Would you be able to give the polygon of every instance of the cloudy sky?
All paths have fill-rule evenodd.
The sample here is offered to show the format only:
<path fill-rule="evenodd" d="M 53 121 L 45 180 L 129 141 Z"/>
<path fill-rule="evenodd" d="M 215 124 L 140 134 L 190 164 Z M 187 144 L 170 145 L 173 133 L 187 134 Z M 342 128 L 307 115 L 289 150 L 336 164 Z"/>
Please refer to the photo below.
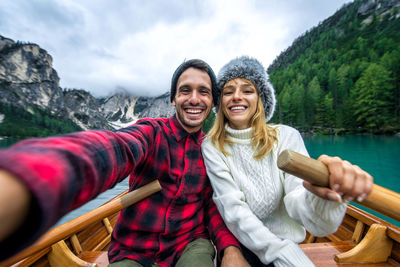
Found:
<path fill-rule="evenodd" d="M 46 50 L 53 58 L 53 65 L 61 79 L 60 84 L 62 88 L 80 88 L 89 91 L 96 96 L 106 96 L 121 87 L 135 95 L 157 96 L 169 90 L 170 79 L 175 68 L 186 59 L 200 58 L 208 62 L 216 72 L 228 61 L 237 56 L 246 54 L 258 58 L 266 67 L 300 35 L 332 15 L 341 7 L 353 0 L 157 0 L 0 0 L 0 35 L 19 41 L 36 43 Z"/>

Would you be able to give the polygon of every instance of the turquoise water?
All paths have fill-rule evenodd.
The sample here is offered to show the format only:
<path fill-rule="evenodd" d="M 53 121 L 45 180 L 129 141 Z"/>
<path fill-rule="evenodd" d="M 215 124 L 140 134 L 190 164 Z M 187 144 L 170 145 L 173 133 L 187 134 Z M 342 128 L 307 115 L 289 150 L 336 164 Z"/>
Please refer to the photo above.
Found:
<path fill-rule="evenodd" d="M 5 138 L 7 139 L 0 139 L 0 148 L 4 148 L 9 146 L 18 141 L 15 139 L 11 139 Z"/>
<path fill-rule="evenodd" d="M 321 154 L 334 155 L 339 157 L 359 166 L 363 169 L 371 174 L 374 178 L 374 183 L 400 193 L 400 136 L 385 136 L 363 135 L 351 135 L 349 136 L 304 136 L 304 141 L 311 157 L 316 158 Z M 354 203 L 350 203 L 356 206 L 386 220 L 393 224 L 400 226 L 400 222 L 394 220 L 386 217 L 376 212 Z"/>
<path fill-rule="evenodd" d="M 338 156 L 360 166 L 363 169 L 370 173 L 374 178 L 374 182 L 379 185 L 400 193 L 400 137 L 396 136 L 353 135 L 347 136 L 304 136 L 304 141 L 311 157 L 316 158 L 322 154 L 333 155 Z M 76 210 L 68 214 L 60 220 L 59 225 L 97 207 L 114 196 L 128 188 L 128 179 L 125 180 L 113 188 L 100 195 L 95 199 Z M 400 227 L 400 223 L 361 206 L 353 203 L 356 206 L 388 221 Z M 5 147 L 16 141 L 15 140 L 0 140 L 0 147 Z"/>

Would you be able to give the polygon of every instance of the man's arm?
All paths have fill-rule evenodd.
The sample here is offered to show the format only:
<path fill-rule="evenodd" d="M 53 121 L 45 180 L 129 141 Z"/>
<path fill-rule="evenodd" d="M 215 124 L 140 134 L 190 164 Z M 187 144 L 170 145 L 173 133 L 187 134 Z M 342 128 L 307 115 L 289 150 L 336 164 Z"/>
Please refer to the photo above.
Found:
<path fill-rule="evenodd" d="M 206 209 L 208 227 L 211 237 L 217 249 L 217 254 L 221 262 L 221 267 L 250 267 L 239 248 L 239 243 L 233 235 L 226 226 L 212 198 L 212 190 L 211 185 L 206 188 L 207 210 Z"/>
<path fill-rule="evenodd" d="M 234 246 L 229 246 L 224 249 L 224 253 L 221 264 L 221 267 L 251 267 L 245 259 L 240 249 Z"/>
<path fill-rule="evenodd" d="M 0 241 L 0 261 L 16 253 L 31 244 L 59 220 L 65 214 L 92 199 L 102 192 L 119 182 L 130 174 L 138 163 L 145 159 L 149 147 L 155 139 L 152 125 L 144 123 L 117 132 L 105 131 L 93 131 L 81 132 L 41 139 L 31 139 L 22 141 L 6 149 L 0 150 L 0 169 L 16 177 L 18 182 L 13 179 L 2 178 L 2 183 L 14 183 L 15 191 L 0 197 L 0 216 L 6 216 L 10 196 L 15 202 L 15 208 L 21 212 L 14 211 L 4 224 L 4 235 Z M 23 225 L 9 225 L 19 220 L 23 220 Z M 30 196 L 27 201 L 24 196 L 27 189 Z M 18 183 L 23 184 L 26 189 L 21 189 Z M 14 229 L 14 232 L 10 233 L 8 229 Z M 28 201 L 28 208 L 25 206 Z M 7 234 L 11 234 L 8 238 Z"/>
<path fill-rule="evenodd" d="M 13 175 L 3 170 L 0 170 L 0 242 L 6 238 L 18 228 L 23 222 L 28 213 L 29 204 L 31 196 L 26 186 L 22 183 Z"/>

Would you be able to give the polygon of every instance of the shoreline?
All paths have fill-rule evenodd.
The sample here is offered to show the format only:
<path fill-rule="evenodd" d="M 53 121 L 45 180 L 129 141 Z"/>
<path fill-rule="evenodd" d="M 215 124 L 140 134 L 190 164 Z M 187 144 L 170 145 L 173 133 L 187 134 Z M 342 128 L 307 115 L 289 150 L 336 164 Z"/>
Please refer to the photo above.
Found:
<path fill-rule="evenodd" d="M 319 127 L 305 128 L 301 127 L 291 126 L 299 130 L 302 134 L 307 135 L 313 136 L 314 135 L 343 135 L 341 136 L 350 135 L 380 135 L 399 136 L 400 138 L 400 129 L 382 129 L 373 131 L 369 131 L 365 129 L 352 129 L 336 128 L 330 127 L 332 128 Z"/>

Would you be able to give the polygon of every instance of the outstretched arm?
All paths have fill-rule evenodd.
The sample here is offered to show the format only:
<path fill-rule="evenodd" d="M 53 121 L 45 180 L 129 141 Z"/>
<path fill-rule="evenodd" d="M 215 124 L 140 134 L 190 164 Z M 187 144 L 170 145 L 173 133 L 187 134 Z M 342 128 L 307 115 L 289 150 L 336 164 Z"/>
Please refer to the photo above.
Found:
<path fill-rule="evenodd" d="M 3 170 L 0 185 L 0 252 L 0 261 L 16 253 L 31 244 L 44 233 L 64 215 L 71 210 L 77 208 L 119 182 L 130 174 L 136 165 L 144 159 L 151 143 L 155 139 L 153 135 L 153 127 L 144 122 L 116 132 L 106 131 L 91 131 L 75 133 L 41 139 L 30 139 L 22 141 L 8 148 L 0 151 L 0 170 Z M 3 194 L 2 190 L 8 190 Z"/>

